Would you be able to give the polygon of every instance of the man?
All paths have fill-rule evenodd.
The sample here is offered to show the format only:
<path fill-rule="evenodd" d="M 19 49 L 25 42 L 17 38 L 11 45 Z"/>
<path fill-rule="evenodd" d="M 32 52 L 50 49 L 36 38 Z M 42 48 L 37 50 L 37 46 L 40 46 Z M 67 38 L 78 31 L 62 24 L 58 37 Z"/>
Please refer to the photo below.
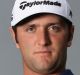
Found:
<path fill-rule="evenodd" d="M 12 19 L 11 23 L 10 32 L 12 33 L 13 39 L 14 39 L 16 43 L 16 47 L 21 49 L 20 50 L 22 55 L 23 60 L 24 74 L 25 75 L 73 75 L 73 73 L 65 68 L 66 64 L 67 54 L 67 48 L 71 46 L 71 44 L 73 36 L 74 28 L 72 20 L 72 12 L 70 7 L 66 0 L 16 0 L 12 13 Z"/>

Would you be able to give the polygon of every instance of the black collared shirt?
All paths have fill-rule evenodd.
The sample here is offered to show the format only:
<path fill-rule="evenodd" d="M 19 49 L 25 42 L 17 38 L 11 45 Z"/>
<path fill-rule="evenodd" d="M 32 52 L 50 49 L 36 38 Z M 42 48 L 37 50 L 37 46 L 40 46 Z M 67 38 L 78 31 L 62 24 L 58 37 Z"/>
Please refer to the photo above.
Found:
<path fill-rule="evenodd" d="M 67 70 L 63 71 L 60 75 L 75 75 L 70 71 L 72 70 Z"/>

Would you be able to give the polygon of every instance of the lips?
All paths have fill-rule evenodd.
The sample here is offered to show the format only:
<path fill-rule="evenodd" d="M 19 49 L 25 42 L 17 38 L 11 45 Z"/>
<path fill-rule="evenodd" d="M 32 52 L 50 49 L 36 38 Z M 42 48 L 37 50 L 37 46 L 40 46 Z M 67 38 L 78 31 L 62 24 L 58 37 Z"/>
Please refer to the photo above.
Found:
<path fill-rule="evenodd" d="M 41 48 L 37 48 L 34 52 L 34 54 L 51 54 L 52 53 L 52 49 L 53 51 L 54 49 L 50 47 L 45 48 L 45 47 Z"/>
<path fill-rule="evenodd" d="M 51 50 L 49 49 L 44 49 L 46 48 L 39 50 L 38 50 L 33 53 L 36 54 L 47 54 L 51 53 Z"/>
<path fill-rule="evenodd" d="M 37 54 L 40 54 L 51 53 L 51 51 L 37 51 L 33 53 Z"/>

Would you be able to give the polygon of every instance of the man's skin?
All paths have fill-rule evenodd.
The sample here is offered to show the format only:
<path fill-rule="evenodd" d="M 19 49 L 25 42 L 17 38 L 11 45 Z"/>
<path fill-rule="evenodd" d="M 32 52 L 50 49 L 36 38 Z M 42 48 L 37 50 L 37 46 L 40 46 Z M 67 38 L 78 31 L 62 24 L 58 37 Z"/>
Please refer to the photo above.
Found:
<path fill-rule="evenodd" d="M 71 35 L 69 38 L 70 32 L 72 36 L 73 35 L 74 28 L 73 25 L 71 29 L 68 28 L 68 24 L 67 26 L 60 17 L 56 15 L 49 15 L 51 14 L 43 16 L 36 18 L 35 18 L 27 23 L 24 24 L 24 25 L 17 27 L 17 36 L 18 44 L 16 41 L 16 47 L 21 49 L 20 50 L 22 55 L 23 61 L 24 71 L 24 75 L 60 75 L 61 72 L 65 70 L 66 61 L 67 53 L 67 47 L 70 47 L 71 45 L 72 37 Z M 10 28 L 10 30 L 12 34 L 14 41 L 15 39 L 15 34 L 12 28 Z M 68 39 L 71 38 L 70 40 Z"/>

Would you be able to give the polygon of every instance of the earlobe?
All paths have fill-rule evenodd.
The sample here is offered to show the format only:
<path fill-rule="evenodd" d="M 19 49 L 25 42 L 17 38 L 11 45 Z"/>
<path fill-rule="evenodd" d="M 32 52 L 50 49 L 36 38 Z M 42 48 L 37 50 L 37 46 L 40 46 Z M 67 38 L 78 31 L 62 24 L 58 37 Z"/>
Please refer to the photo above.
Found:
<path fill-rule="evenodd" d="M 72 43 L 70 40 L 67 45 L 67 47 L 70 47 Z"/>
<path fill-rule="evenodd" d="M 16 47 L 19 48 L 20 48 L 18 43 L 16 43 Z"/>
<path fill-rule="evenodd" d="M 11 35 L 11 37 L 15 43 L 17 48 L 19 48 L 19 46 L 17 42 L 16 44 L 15 34 L 12 28 L 13 27 L 9 27 L 9 31 Z"/>

